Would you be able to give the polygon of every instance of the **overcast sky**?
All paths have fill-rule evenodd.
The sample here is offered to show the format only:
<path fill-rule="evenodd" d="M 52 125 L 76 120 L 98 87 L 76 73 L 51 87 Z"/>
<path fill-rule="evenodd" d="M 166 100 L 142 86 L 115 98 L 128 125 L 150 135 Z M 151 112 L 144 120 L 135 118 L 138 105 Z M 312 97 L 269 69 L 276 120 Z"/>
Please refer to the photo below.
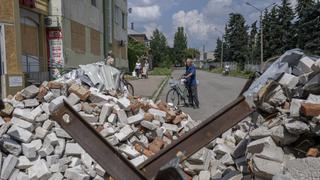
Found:
<path fill-rule="evenodd" d="M 245 16 L 248 25 L 259 19 L 260 12 L 244 3 L 249 2 L 259 8 L 263 9 L 272 3 L 276 3 L 280 4 L 281 0 L 128 0 L 128 7 L 132 9 L 132 13 L 128 15 L 129 17 L 128 24 L 134 21 L 135 30 L 139 32 L 144 32 L 150 37 L 154 29 L 157 28 L 165 34 L 168 40 L 169 45 L 173 45 L 173 38 L 177 27 L 181 26 L 185 27 L 188 38 L 188 46 L 202 50 L 203 43 L 204 45 L 205 43 L 207 51 L 212 51 L 215 46 L 216 40 L 221 34 L 214 29 L 216 28 L 224 32 L 224 27 L 228 19 L 228 14 L 232 12 L 238 12 Z M 294 0 L 293 5 L 295 4 L 295 0 Z"/>

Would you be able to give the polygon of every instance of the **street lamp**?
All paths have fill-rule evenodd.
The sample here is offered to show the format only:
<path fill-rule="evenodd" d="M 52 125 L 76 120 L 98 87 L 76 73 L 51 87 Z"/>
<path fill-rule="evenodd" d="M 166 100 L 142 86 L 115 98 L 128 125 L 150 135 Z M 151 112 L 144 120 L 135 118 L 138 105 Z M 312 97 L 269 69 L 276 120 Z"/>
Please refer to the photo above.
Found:
<path fill-rule="evenodd" d="M 260 9 L 248 2 L 246 2 L 247 5 L 252 7 L 256 10 L 260 12 L 260 27 L 261 41 L 260 39 L 261 43 L 260 41 L 261 49 L 261 60 L 260 64 L 261 62 L 260 66 L 261 72 L 263 69 L 264 64 L 263 57 L 263 52 L 264 54 L 263 49 L 264 48 L 263 41 L 263 19 L 262 21 L 263 16 L 263 12 L 270 7 L 276 5 L 276 3 L 273 3 L 263 9 Z"/>
<path fill-rule="evenodd" d="M 216 27 L 215 29 L 216 31 L 220 33 L 221 33 L 222 39 L 221 38 L 222 43 L 221 52 L 221 63 L 220 61 L 221 65 L 220 63 L 221 68 L 223 68 L 223 59 L 224 51 L 223 53 L 224 49 L 224 33 L 218 29 Z"/>

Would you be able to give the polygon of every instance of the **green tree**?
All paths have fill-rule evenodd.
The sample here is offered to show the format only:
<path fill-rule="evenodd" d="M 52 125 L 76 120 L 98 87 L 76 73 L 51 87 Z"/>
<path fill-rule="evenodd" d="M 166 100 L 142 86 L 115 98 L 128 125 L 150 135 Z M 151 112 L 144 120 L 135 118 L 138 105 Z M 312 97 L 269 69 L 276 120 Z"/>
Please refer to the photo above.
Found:
<path fill-rule="evenodd" d="M 197 49 L 193 48 L 187 48 L 185 51 L 185 57 L 188 58 L 194 59 L 195 58 L 200 56 L 200 53 Z"/>
<path fill-rule="evenodd" d="M 251 30 L 249 36 L 249 42 L 248 46 L 249 50 L 249 59 L 250 63 L 258 62 L 256 61 L 260 58 L 260 53 L 258 53 L 258 48 L 259 50 L 260 46 L 258 46 L 258 41 L 259 41 L 258 37 L 258 33 L 257 22 L 255 21 L 251 26 Z"/>
<path fill-rule="evenodd" d="M 240 14 L 236 13 L 232 13 L 229 15 L 229 19 L 226 31 L 226 43 L 229 50 L 227 52 L 227 57 L 228 57 L 230 61 L 234 61 L 238 63 L 238 67 L 240 70 L 244 70 L 244 66 L 246 61 L 248 58 L 248 34 L 247 32 L 248 28 L 245 24 L 245 20 L 243 16 Z"/>
<path fill-rule="evenodd" d="M 222 46 L 222 42 L 219 37 L 216 42 L 216 47 L 214 51 L 214 56 L 216 60 L 220 62 L 221 60 L 221 56 Z"/>
<path fill-rule="evenodd" d="M 131 38 L 129 38 L 128 47 L 128 51 L 129 69 L 131 73 L 134 70 L 135 64 L 139 57 L 143 56 L 147 51 L 148 50 L 144 44 L 137 41 Z"/>
<path fill-rule="evenodd" d="M 310 15 L 309 10 L 313 9 L 314 5 L 315 7 L 315 2 L 312 0 L 298 0 L 297 3 L 297 5 L 295 9 L 296 10 L 297 18 L 298 19 L 295 24 L 295 28 L 297 31 L 297 38 L 296 36 L 297 42 L 297 47 L 304 49 L 305 43 L 306 43 L 308 39 L 309 33 L 312 33 L 313 30 L 310 31 L 310 28 L 306 27 L 305 26 L 306 21 Z"/>
<path fill-rule="evenodd" d="M 301 28 L 304 30 L 300 33 L 298 37 L 301 48 L 310 53 L 320 55 L 320 30 L 319 32 L 320 26 L 320 2 L 316 2 L 313 6 L 306 7 L 302 17 L 299 20 L 299 28 Z"/>
<path fill-rule="evenodd" d="M 185 54 L 185 52 L 187 48 L 187 37 L 185 33 L 184 32 L 184 28 L 182 27 L 178 27 L 174 37 L 174 43 L 173 47 L 174 57 L 175 64 L 182 64 L 186 57 Z"/>
<path fill-rule="evenodd" d="M 282 3 L 280 7 L 279 5 L 279 24 L 281 28 L 280 29 L 281 34 L 280 35 L 281 43 L 280 52 L 282 53 L 286 51 L 295 47 L 295 40 L 294 36 L 296 32 L 295 31 L 292 23 L 294 19 L 294 13 L 291 7 L 291 4 L 289 0 L 282 0 Z"/>
<path fill-rule="evenodd" d="M 151 38 L 150 44 L 151 54 L 153 57 L 153 65 L 157 67 L 162 65 L 172 63 L 170 60 L 170 57 L 168 48 L 167 44 L 167 40 L 164 34 L 157 29 L 155 29 Z"/>

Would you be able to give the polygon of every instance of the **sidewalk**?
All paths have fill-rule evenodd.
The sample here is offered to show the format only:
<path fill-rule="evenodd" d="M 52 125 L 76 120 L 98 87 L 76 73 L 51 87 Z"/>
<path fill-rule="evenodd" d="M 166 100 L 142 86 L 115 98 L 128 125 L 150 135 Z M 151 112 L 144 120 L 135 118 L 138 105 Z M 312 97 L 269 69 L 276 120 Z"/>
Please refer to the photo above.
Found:
<path fill-rule="evenodd" d="M 129 82 L 134 86 L 135 95 L 138 96 L 146 97 L 151 98 L 156 90 L 157 90 L 162 82 L 166 77 L 167 76 L 150 76 L 148 77 L 150 78 L 146 79 L 133 80 Z"/>

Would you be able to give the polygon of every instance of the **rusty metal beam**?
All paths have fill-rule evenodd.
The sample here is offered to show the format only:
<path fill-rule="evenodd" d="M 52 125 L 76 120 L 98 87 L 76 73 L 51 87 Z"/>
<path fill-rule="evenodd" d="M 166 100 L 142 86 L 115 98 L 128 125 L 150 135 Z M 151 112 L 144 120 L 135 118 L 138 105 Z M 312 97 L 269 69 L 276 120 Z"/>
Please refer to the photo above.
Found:
<path fill-rule="evenodd" d="M 145 175 L 148 180 L 156 176 L 160 168 L 168 162 L 178 156 L 176 154 L 183 154 L 181 161 L 186 159 L 206 145 L 219 136 L 227 130 L 231 128 L 239 122 L 250 115 L 253 111 L 246 102 L 244 97 L 240 95 L 240 97 L 210 117 L 195 128 L 190 132 L 181 137 L 175 142 L 169 145 L 157 154 L 150 158 L 138 167 Z"/>
<path fill-rule="evenodd" d="M 109 174 L 117 180 L 137 180 L 146 179 L 144 175 L 137 169 L 126 159 L 109 143 L 88 123 L 65 101 L 52 115 L 53 120 L 57 121 L 66 132 L 68 132 L 83 149 L 93 157 L 106 171 Z"/>

